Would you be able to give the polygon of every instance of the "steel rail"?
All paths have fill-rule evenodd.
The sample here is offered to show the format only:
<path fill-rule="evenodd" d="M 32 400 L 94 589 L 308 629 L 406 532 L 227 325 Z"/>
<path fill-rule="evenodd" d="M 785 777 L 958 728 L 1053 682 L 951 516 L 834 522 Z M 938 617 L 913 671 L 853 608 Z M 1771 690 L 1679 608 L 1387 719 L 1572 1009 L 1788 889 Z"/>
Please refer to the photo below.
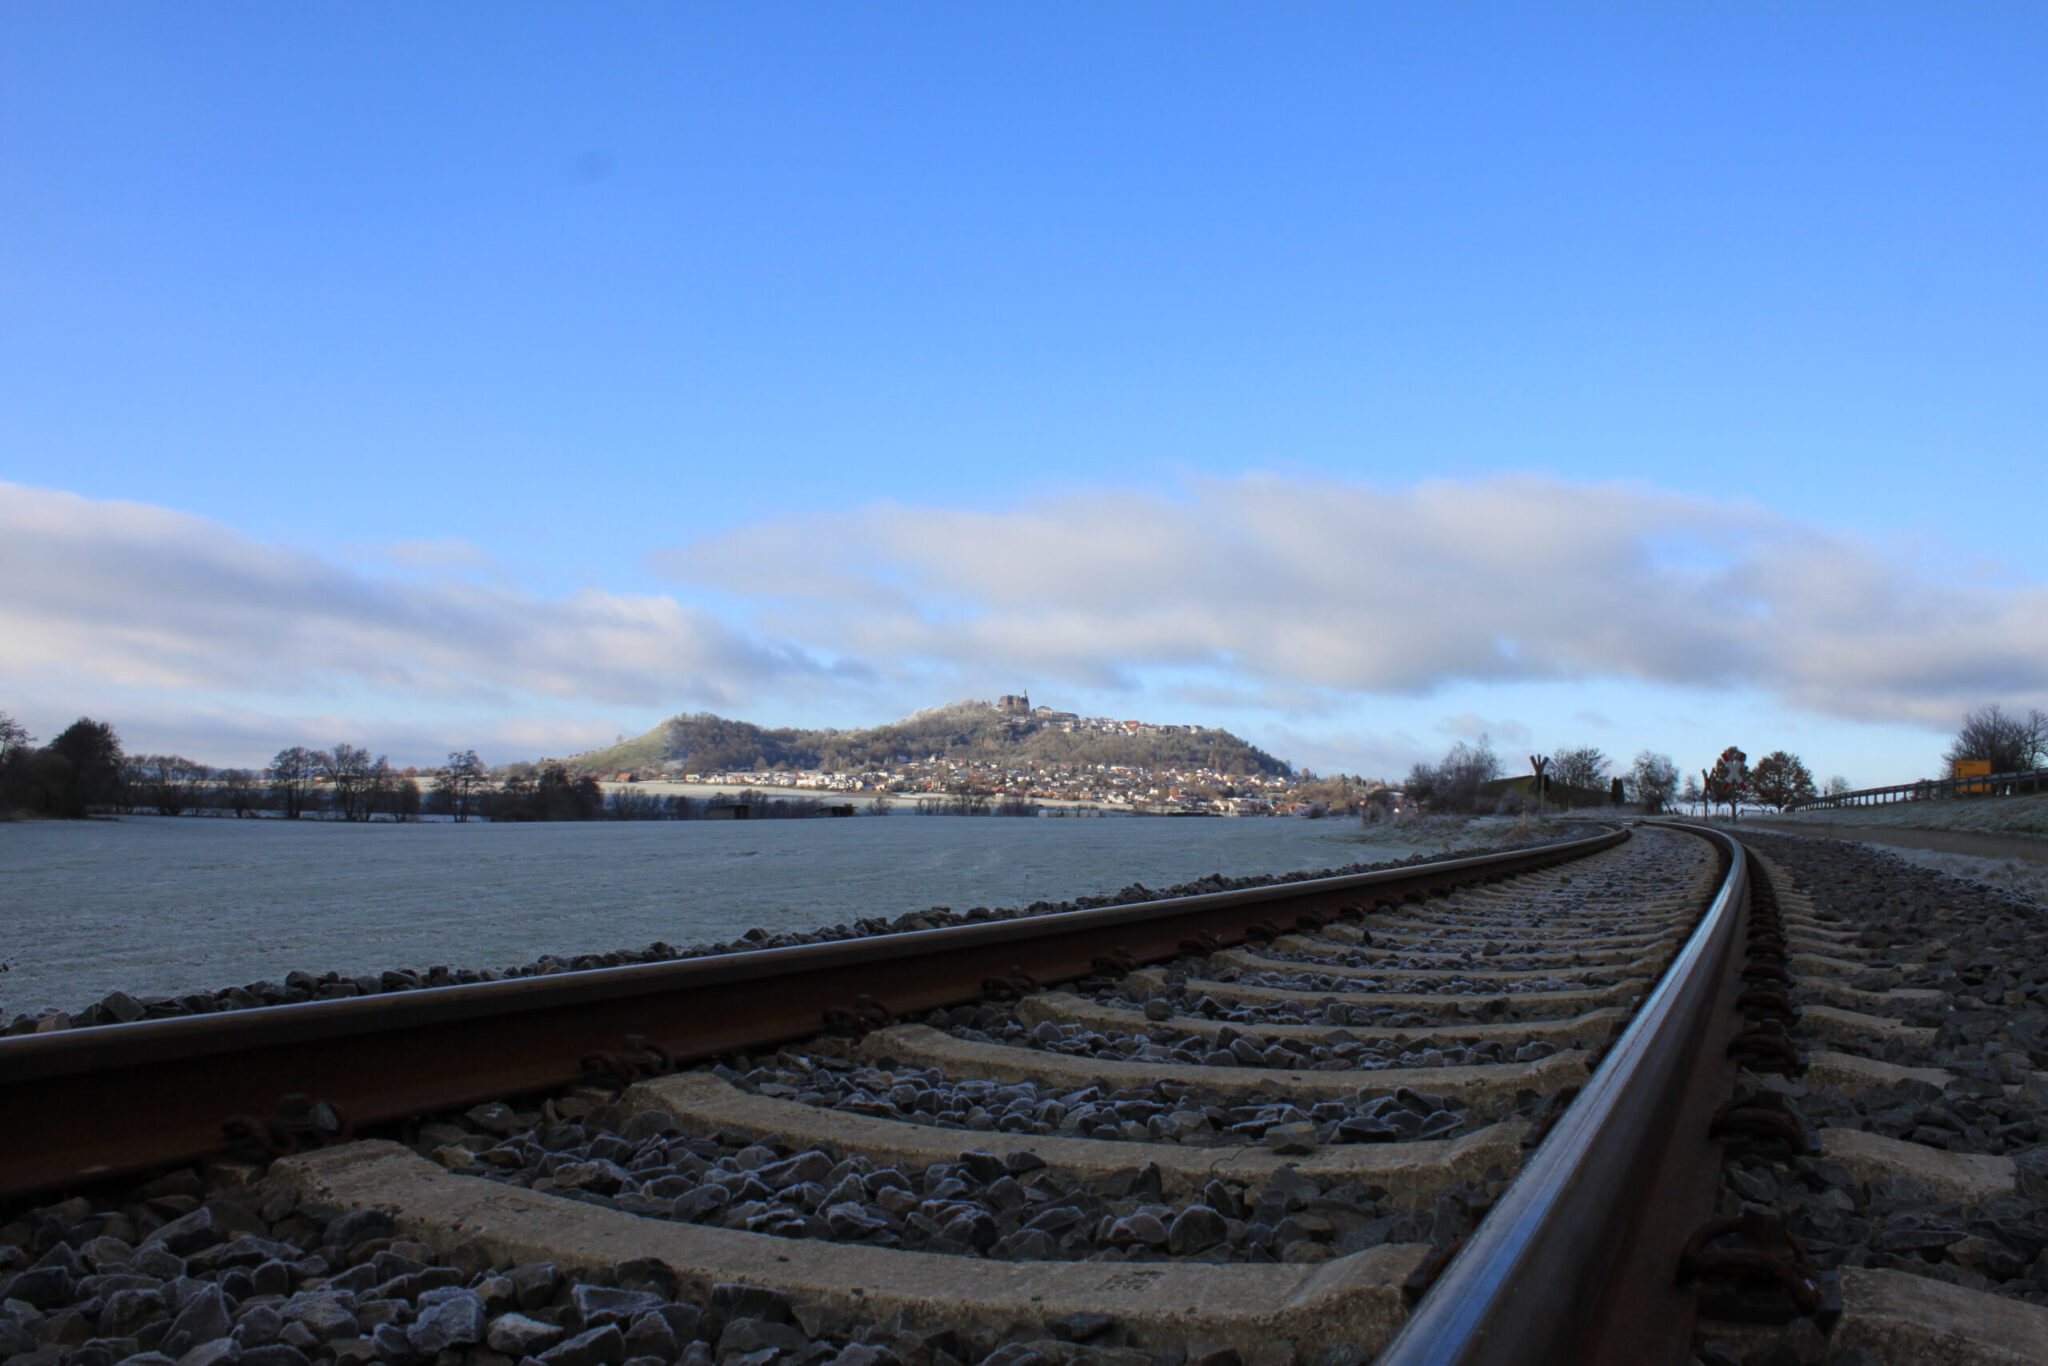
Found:
<path fill-rule="evenodd" d="M 1673 825 L 1717 843 L 1730 862 L 1719 891 L 1687 940 L 1586 1086 L 1380 1356 L 1375 1366 L 1533 1366 L 1538 1363 L 1655 1363 L 1687 1360 L 1693 1320 L 1692 1297 L 1675 1286 L 1679 1251 L 1689 1228 L 1709 1216 L 1719 1169 L 1718 1150 L 1706 1137 L 1711 1111 L 1733 1078 L 1717 1023 L 1732 1019 L 1740 931 L 1748 909 L 1748 866 L 1741 844 L 1722 833 Z"/>
<path fill-rule="evenodd" d="M 356 1126 L 571 1086 L 594 1058 L 658 1049 L 677 1062 L 748 1051 L 817 1035 L 835 1015 L 842 1027 L 975 999 L 994 982 L 1015 990 L 1176 956 L 1190 942 L 1216 947 L 1295 926 L 1318 928 L 1347 911 L 1431 895 L 1584 857 L 1629 838 L 1618 828 L 1606 834 L 1515 851 L 1365 873 L 832 942 L 0 1039 L 0 1202 L 110 1176 L 196 1159 L 223 1149 L 223 1122 L 234 1116 L 273 1116 L 281 1097 L 296 1093 L 325 1102 Z"/>

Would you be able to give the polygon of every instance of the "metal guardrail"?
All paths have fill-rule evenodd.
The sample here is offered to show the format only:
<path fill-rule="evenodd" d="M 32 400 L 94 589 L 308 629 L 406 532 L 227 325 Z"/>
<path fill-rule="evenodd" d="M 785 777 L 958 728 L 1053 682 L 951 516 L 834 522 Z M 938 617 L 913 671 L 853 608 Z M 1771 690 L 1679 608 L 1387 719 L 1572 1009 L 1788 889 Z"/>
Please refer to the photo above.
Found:
<path fill-rule="evenodd" d="M 1732 1020 L 1734 966 L 1749 898 L 1749 868 L 1741 845 L 1724 834 L 1679 826 L 1720 846 L 1731 860 L 1716 897 L 1636 1015 L 1568 1110 L 1376 1361 L 1376 1366 L 1517 1366 L 1683 1360 L 1692 1322 L 1691 1301 L 1675 1286 L 1686 1201 L 1702 1199 L 1710 1210 L 1719 1156 L 1707 1140 L 1708 1118 L 1732 1075 L 1715 1023 Z"/>
<path fill-rule="evenodd" d="M 1863 789 L 1821 797 L 1790 805 L 1785 810 L 1837 809 L 1865 805 L 1880 805 L 1903 801 L 1947 799 L 1954 796 L 2005 795 L 2048 791 L 2048 768 L 2025 771 L 1937 780 L 1932 779 L 1885 787 Z"/>

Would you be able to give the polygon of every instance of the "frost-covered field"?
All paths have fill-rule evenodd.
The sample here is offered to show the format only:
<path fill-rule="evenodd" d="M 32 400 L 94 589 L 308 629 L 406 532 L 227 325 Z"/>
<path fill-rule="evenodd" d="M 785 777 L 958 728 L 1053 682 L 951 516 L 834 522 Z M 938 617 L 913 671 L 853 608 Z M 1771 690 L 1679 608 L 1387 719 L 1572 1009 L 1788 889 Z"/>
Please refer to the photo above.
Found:
<path fill-rule="evenodd" d="M 1790 812 L 1769 819 L 1815 825 L 1884 826 L 1961 831 L 1984 834 L 2048 838 L 2048 793 L 2007 797 L 1965 797 L 1936 801 L 1901 802 L 1884 805 Z"/>
<path fill-rule="evenodd" d="M 2037 903 L 2048 906 L 2048 862 L 1972 856 L 1885 845 L 1875 845 L 1906 861 L 1933 869 L 1955 878 L 1979 882 L 2015 892 Z"/>
<path fill-rule="evenodd" d="M 117 821 L 0 823 L 0 964 L 0 1018 L 48 1007 L 75 1009 L 110 992 L 177 994 L 278 977 L 295 968 L 354 974 L 437 964 L 503 968 L 541 956 L 730 939 L 750 928 L 797 929 L 936 906 L 1010 906 L 1114 892 L 1134 882 L 1159 888 L 1209 875 L 1250 876 L 1388 860 L 1448 847 L 1444 831 L 1365 833 L 1349 822 L 1284 819 L 1069 819 L 895 817 L 844 820 L 506 825 L 375 825 L 134 817 Z M 1483 822 L 1451 838 L 1461 846 L 1507 841 L 1513 826 Z"/>
<path fill-rule="evenodd" d="M 2048 841 L 2048 793 L 2008 797 L 1968 797 L 1838 809 L 1801 811 L 1767 816 L 1774 830 L 1805 830 L 1816 835 L 1850 832 L 1857 828 L 1938 831 Z M 1960 878 L 2008 889 L 2048 906 L 2048 861 L 1921 850 L 1897 845 L 1875 845 L 1903 859 Z"/>

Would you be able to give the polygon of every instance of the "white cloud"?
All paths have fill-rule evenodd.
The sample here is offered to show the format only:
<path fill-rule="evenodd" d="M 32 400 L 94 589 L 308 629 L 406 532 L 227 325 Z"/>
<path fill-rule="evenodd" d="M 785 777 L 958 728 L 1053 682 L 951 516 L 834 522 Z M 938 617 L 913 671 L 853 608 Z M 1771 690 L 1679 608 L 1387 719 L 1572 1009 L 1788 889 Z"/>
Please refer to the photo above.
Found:
<path fill-rule="evenodd" d="M 993 512 L 887 504 L 730 531 L 653 557 L 664 573 L 756 598 L 765 624 L 817 646 L 959 670 L 988 669 L 1100 688 L 1127 684 L 1132 670 L 1190 670 L 1234 689 L 1418 696 L 1453 683 L 1609 679 L 1691 686 L 1760 688 L 1791 704 L 1839 716 L 1943 724 L 1985 700 L 2048 701 L 2048 586 L 1938 580 L 1873 544 L 1782 518 L 1750 503 L 1693 498 L 1628 484 L 1585 485 L 1538 477 L 1429 482 L 1391 491 L 1344 483 L 1255 475 L 1191 483 L 1178 493 L 1074 493 Z"/>
<path fill-rule="evenodd" d="M 127 753 L 174 753 L 219 766 L 263 767 L 280 748 L 301 744 L 323 749 L 337 742 L 361 743 L 400 766 L 437 764 L 449 751 L 474 748 L 490 763 L 563 756 L 611 744 L 619 728 L 592 721 L 524 714 L 467 713 L 440 719 L 378 713 L 372 701 L 363 714 L 191 705 L 115 691 L 97 695 L 89 688 L 82 694 L 32 693 L 11 698 L 9 711 L 28 722 L 35 738 L 45 742 L 81 713 L 113 722 Z"/>
<path fill-rule="evenodd" d="M 1438 727 L 1443 732 L 1462 740 L 1475 741 L 1485 737 L 1497 746 L 1502 744 L 1520 746 L 1530 742 L 1532 733 L 1528 725 L 1513 719 L 1491 720 L 1469 712 L 1443 718 Z"/>
<path fill-rule="evenodd" d="M 1346 773 L 1397 781 L 1419 762 L 1433 762 L 1442 756 L 1443 747 L 1424 744 L 1403 730 L 1385 734 L 1374 731 L 1340 733 L 1300 730 L 1282 726 L 1263 727 L 1259 738 L 1262 747 L 1318 774 Z"/>
<path fill-rule="evenodd" d="M 1532 477 L 1422 483 L 1402 490 L 1258 474 L 1159 492 L 1074 493 L 991 511 L 886 504 L 732 529 L 652 558 L 682 585 L 669 595 L 590 588 L 560 597 L 527 592 L 458 542 L 391 548 L 370 567 L 335 562 L 174 510 L 0 484 L 0 705 L 59 724 L 89 707 L 137 734 L 250 747 L 351 738 L 379 749 L 496 742 L 558 752 L 608 740 L 619 715 L 702 707 L 771 720 L 795 711 L 830 724 L 866 724 L 950 697 L 1014 689 L 1120 698 L 1123 714 L 1229 723 L 1287 759 L 1372 772 L 1440 752 L 1394 727 L 1431 728 L 1419 709 L 1374 723 L 1372 700 L 1526 684 L 1609 680 L 1756 697 L 1838 718 L 1949 727 L 1972 705 L 2048 706 L 2048 587 L 1980 572 L 1946 579 L 1877 545 L 1794 522 L 1751 504 Z M 1526 720 L 1444 715 L 1437 733 L 1523 747 Z"/>
<path fill-rule="evenodd" d="M 669 596 L 586 590 L 558 599 L 455 580 L 390 579 L 346 568 L 300 551 L 257 541 L 216 523 L 168 509 L 0 484 L 0 676 L 17 686 L 140 689 L 167 696 L 227 693 L 322 696 L 350 690 L 380 697 L 391 711 L 432 699 L 501 709 L 522 695 L 659 708 L 682 701 L 718 706 L 792 680 L 827 677 L 833 672 L 798 646 L 753 637 Z"/>

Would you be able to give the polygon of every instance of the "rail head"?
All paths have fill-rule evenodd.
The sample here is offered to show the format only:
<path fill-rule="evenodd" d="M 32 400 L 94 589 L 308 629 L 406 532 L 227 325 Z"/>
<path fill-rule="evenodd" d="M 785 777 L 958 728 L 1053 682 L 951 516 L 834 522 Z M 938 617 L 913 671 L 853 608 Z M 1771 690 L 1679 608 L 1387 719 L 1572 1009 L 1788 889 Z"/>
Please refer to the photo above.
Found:
<path fill-rule="evenodd" d="M 1587 1314 L 1587 1306 L 1610 1301 L 1617 1264 L 1629 1255 L 1633 1233 L 1651 1213 L 1645 1208 L 1672 1144 L 1688 1141 L 1687 1124 L 1703 1136 L 1706 1122 L 1696 1090 L 1708 1096 L 1725 1083 L 1706 1079 L 1701 1064 L 1726 998 L 1726 980 L 1748 904 L 1748 866 L 1741 844 L 1720 832 L 1670 825 L 1716 843 L 1730 859 L 1727 872 L 1708 908 L 1627 1029 L 1460 1254 L 1449 1264 L 1381 1355 L 1375 1366 L 1529 1366 L 1533 1363 L 1659 1359 L 1616 1344 L 1614 1327 Z M 1674 1280 L 1675 1254 L 1662 1280 Z"/>

